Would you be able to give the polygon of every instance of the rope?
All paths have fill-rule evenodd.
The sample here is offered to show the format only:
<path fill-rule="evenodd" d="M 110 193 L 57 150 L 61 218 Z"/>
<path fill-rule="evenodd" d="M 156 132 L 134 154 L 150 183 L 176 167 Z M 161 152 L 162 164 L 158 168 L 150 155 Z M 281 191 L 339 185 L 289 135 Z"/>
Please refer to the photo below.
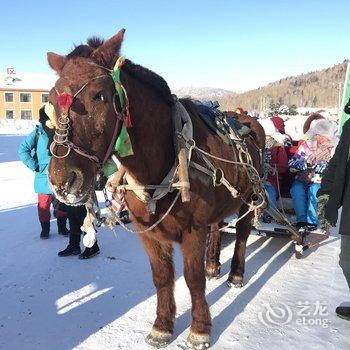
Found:
<path fill-rule="evenodd" d="M 194 148 L 198 151 L 210 157 L 223 162 L 233 164 L 242 166 L 246 166 L 252 169 L 256 174 L 259 179 L 259 183 L 260 181 L 260 176 L 258 172 L 253 165 L 250 164 L 245 162 L 238 162 L 225 159 L 212 155 L 209 153 L 195 146 Z"/>
<path fill-rule="evenodd" d="M 148 232 L 152 230 L 166 218 L 169 214 L 173 208 L 176 203 L 176 202 L 180 195 L 180 192 L 178 192 L 175 197 L 170 206 L 164 215 L 153 224 L 149 227 L 143 230 L 136 231 L 136 230 L 129 229 L 121 220 L 117 214 L 116 216 L 111 207 L 111 206 L 106 207 L 115 218 L 118 223 L 127 231 L 130 233 L 136 234 L 140 234 Z"/>

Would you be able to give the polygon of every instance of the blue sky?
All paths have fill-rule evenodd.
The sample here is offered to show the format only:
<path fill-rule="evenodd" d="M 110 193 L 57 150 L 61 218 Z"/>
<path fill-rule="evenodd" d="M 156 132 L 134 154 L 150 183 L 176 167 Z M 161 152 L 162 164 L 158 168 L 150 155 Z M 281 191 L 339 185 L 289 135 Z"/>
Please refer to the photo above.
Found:
<path fill-rule="evenodd" d="M 299 0 L 279 1 L 239 0 L 185 1 L 97 0 L 55 1 L 1 0 L 0 41 L 2 48 L 0 58 L 0 71 L 4 72 L 6 67 L 13 66 L 19 72 L 51 72 L 46 60 L 46 51 L 52 51 L 66 55 L 72 48 L 92 35 L 108 38 L 121 28 L 127 28 L 122 51 L 128 58 L 153 70 L 164 77 L 171 86 L 205 86 L 218 87 L 239 91 L 257 87 L 284 77 L 331 66 L 350 57 L 349 47 L 350 29 L 350 0 Z"/>

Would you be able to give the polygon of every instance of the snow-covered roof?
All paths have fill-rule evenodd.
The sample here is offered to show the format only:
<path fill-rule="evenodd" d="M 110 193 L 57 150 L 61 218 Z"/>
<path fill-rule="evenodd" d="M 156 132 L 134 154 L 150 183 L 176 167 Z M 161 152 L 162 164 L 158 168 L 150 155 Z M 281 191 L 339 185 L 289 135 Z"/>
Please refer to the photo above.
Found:
<path fill-rule="evenodd" d="M 48 91 L 54 86 L 55 82 L 58 78 L 58 77 L 52 74 L 52 75 L 41 73 L 24 73 L 10 74 L 0 73 L 0 89 L 13 90 L 37 90 Z"/>

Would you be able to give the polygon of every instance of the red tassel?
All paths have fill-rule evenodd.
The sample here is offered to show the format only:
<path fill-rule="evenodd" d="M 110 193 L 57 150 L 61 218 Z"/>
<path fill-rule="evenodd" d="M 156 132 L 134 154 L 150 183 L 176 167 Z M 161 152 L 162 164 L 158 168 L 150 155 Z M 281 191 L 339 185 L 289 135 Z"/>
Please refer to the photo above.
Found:
<path fill-rule="evenodd" d="M 59 106 L 63 109 L 68 111 L 68 110 L 71 106 L 73 102 L 74 97 L 71 95 L 65 92 L 60 94 L 57 97 L 57 102 Z"/>
<path fill-rule="evenodd" d="M 132 126 L 132 122 L 130 113 L 129 108 L 129 106 L 126 106 L 126 113 L 125 122 L 124 120 L 126 128 L 131 128 Z"/>

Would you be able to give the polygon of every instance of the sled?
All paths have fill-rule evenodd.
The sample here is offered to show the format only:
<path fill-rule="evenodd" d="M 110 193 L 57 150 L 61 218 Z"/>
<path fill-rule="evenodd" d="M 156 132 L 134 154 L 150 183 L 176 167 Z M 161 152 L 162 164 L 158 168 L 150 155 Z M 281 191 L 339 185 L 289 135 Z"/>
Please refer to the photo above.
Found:
<path fill-rule="evenodd" d="M 268 211 L 272 217 L 276 221 L 271 223 L 261 223 L 258 227 L 252 228 L 261 236 L 287 238 L 292 239 L 295 245 L 295 255 L 297 259 L 302 258 L 304 252 L 309 249 L 318 246 L 329 237 L 329 232 L 325 230 L 319 229 L 314 230 L 310 230 L 304 227 L 299 229 L 291 224 L 290 215 L 283 214 L 280 210 L 276 210 L 272 208 L 269 208 Z M 288 221 L 285 221 L 287 217 Z"/>
<path fill-rule="evenodd" d="M 291 224 L 293 213 L 289 210 L 285 210 L 283 214 L 280 210 L 275 210 L 269 207 L 268 211 L 274 220 L 272 223 L 265 223 L 260 220 L 258 225 L 252 228 L 251 234 L 253 234 L 264 237 L 281 238 L 285 238 L 293 241 L 295 246 L 295 255 L 297 259 L 302 258 L 305 251 L 311 248 L 314 248 L 318 246 L 329 237 L 329 232 L 321 229 L 311 230 L 304 228 L 299 229 Z M 235 227 L 230 226 L 225 228 L 224 232 L 229 233 L 236 233 Z M 286 223 L 286 216 L 288 220 Z"/>

